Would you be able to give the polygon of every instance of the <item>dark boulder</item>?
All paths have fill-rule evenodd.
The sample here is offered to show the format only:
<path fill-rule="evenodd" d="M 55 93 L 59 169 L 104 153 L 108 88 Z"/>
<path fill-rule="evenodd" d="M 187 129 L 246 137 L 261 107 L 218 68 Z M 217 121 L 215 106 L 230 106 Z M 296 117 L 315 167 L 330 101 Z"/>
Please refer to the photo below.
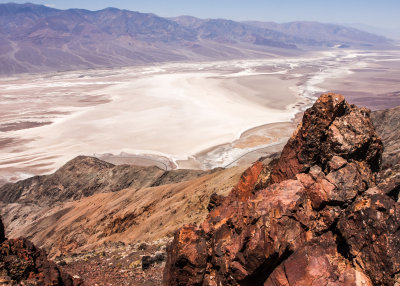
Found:
<path fill-rule="evenodd" d="M 218 193 L 214 193 L 210 196 L 210 200 L 209 203 L 207 207 L 207 210 L 210 211 L 217 207 L 221 205 L 225 197 L 221 195 L 216 194 Z"/>
<path fill-rule="evenodd" d="M 341 217 L 338 223 L 338 229 L 346 242 L 349 250 L 349 255 L 354 264 L 359 266 L 371 279 L 375 285 L 393 285 L 397 282 L 400 282 L 400 211 L 400 205 L 383 193 L 376 189 L 370 189 L 366 195 L 357 199 L 345 212 Z"/>
<path fill-rule="evenodd" d="M 166 260 L 166 256 L 164 252 L 157 252 L 153 255 L 147 255 L 143 256 L 141 260 L 142 262 L 142 270 L 146 270 L 153 266 L 157 263 L 161 263 L 165 261 Z"/>

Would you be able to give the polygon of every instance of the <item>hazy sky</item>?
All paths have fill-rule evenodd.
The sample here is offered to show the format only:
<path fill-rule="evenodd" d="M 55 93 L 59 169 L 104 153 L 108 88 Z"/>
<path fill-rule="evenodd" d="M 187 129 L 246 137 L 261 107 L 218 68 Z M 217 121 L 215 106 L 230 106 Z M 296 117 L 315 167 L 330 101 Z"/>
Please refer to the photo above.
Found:
<path fill-rule="evenodd" d="M 143 12 L 150 12 L 164 17 L 183 15 L 190 15 L 202 18 L 224 18 L 236 20 L 254 20 L 284 22 L 302 20 L 317 21 L 335 23 L 359 23 L 389 29 L 400 29 L 400 0 L 33 0 L 29 2 L 43 4 L 60 9 L 73 8 L 82 8 L 92 10 L 99 10 L 108 7 L 114 7 Z M 0 1 L 0 3 L 12 2 L 23 3 L 28 1 Z"/>

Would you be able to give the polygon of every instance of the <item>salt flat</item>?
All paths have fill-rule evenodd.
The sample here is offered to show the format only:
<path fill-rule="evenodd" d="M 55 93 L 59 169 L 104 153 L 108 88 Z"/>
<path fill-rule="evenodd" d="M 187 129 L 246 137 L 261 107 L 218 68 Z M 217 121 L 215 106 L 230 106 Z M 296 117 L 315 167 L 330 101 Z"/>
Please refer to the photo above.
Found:
<path fill-rule="evenodd" d="M 188 167 L 207 168 L 227 165 L 248 152 L 286 141 L 289 132 L 282 132 L 281 136 L 276 132 L 277 122 L 284 122 L 281 127 L 287 129 L 287 123 L 313 102 L 317 93 L 332 89 L 322 85 L 356 74 L 355 70 L 367 69 L 379 55 L 364 53 L 360 56 L 356 51 L 336 50 L 295 58 L 285 58 L 198 63 L 175 63 L 141 67 L 81 71 L 36 75 L 22 75 L 17 77 L 0 79 L 0 176 L 3 181 L 13 181 L 24 177 L 53 171 L 77 155 L 110 154 L 146 155 L 168 163 L 170 167 Z M 243 132 L 258 126 L 267 126 L 256 130 L 254 134 Z M 275 123 L 272 131 L 268 127 L 270 123 Z"/>

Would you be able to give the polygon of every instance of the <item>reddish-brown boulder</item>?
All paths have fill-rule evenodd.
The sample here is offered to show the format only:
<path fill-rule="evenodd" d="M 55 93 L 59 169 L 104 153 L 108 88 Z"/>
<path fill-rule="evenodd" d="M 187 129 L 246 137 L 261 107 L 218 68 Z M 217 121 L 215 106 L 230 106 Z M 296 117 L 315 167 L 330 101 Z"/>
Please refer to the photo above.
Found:
<path fill-rule="evenodd" d="M 359 198 L 348 208 L 338 222 L 338 229 L 345 240 L 349 250 L 349 254 L 354 264 L 359 266 L 371 279 L 375 285 L 393 285 L 400 282 L 400 204 L 396 202 L 379 190 L 375 189 L 370 189 L 365 196 Z"/>
<path fill-rule="evenodd" d="M 367 190 L 376 187 L 376 177 L 382 153 L 382 143 L 375 133 L 369 117 L 369 111 L 347 104 L 342 96 L 333 94 L 321 95 L 312 108 L 306 111 L 302 123 L 285 147 L 277 164 L 273 167 L 269 181 L 258 178 L 268 173 L 259 161 L 244 173 L 238 185 L 219 207 L 212 209 L 207 218 L 200 226 L 185 226 L 175 234 L 174 240 L 168 249 L 168 257 L 164 275 L 165 285 L 371 285 L 383 277 L 373 273 L 373 263 L 381 263 L 376 269 L 393 277 L 382 281 L 388 285 L 394 281 L 400 270 L 396 256 L 399 250 L 398 235 L 385 221 L 381 221 L 381 227 L 377 230 L 380 234 L 387 233 L 382 239 L 391 239 L 390 247 L 391 253 L 384 249 L 383 243 L 369 249 L 364 247 L 374 232 L 372 228 L 383 216 L 371 210 L 360 214 L 357 222 L 346 227 L 345 222 L 352 219 L 351 214 L 357 201 L 370 195 Z M 385 207 L 393 217 L 400 217 L 393 206 L 399 207 L 390 197 L 383 194 L 393 204 Z M 371 229 L 357 230 L 367 223 L 364 219 L 370 221 Z"/>
<path fill-rule="evenodd" d="M 278 162 L 272 171 L 270 178 L 271 183 L 276 183 L 286 179 L 292 178 L 299 173 L 306 172 L 312 165 L 318 165 L 325 171 L 329 170 L 328 164 L 336 155 L 348 160 L 366 161 L 374 172 L 379 168 L 382 149 L 382 142 L 376 135 L 369 116 L 369 110 L 363 108 L 359 109 L 347 103 L 343 96 L 335 94 L 323 94 L 316 102 L 313 106 L 304 113 L 302 122 L 299 126 L 283 149 L 282 154 Z"/>
<path fill-rule="evenodd" d="M 0 280 L 11 285 L 38 285 L 50 286 L 63 285 L 69 286 L 82 285 L 81 281 L 77 279 L 74 279 L 69 275 L 60 271 L 56 264 L 48 260 L 46 253 L 42 250 L 37 248 L 29 241 L 23 238 L 17 239 L 6 239 L 4 238 L 0 245 Z M 0 217 L 0 233 L 4 233 L 4 228 Z"/>
<path fill-rule="evenodd" d="M 306 286 L 313 285 L 356 285 L 371 286 L 373 285 L 368 277 L 363 272 L 359 271 L 348 262 L 342 255 L 337 252 L 337 246 L 330 232 L 326 235 L 322 236 L 315 240 L 307 243 L 297 251 L 292 254 L 291 256 L 275 269 L 264 284 L 264 286 L 288 285 L 302 285 Z"/>

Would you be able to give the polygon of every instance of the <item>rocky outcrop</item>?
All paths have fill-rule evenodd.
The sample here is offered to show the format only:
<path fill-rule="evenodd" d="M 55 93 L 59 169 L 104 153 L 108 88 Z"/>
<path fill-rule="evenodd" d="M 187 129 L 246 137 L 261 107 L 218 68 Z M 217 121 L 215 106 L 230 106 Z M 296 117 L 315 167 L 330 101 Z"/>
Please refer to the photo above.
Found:
<path fill-rule="evenodd" d="M 82 285 L 82 281 L 73 278 L 69 275 L 60 271 L 60 270 L 55 263 L 48 260 L 46 253 L 42 250 L 37 248 L 29 241 L 23 238 L 15 239 L 5 239 L 1 241 L 0 248 L 0 280 L 3 284 L 1 285 L 26 285 L 67 285 Z M 0 234 L 4 234 L 4 228 L 0 217 Z"/>
<path fill-rule="evenodd" d="M 349 105 L 341 95 L 327 94 L 321 96 L 313 106 L 305 112 L 303 120 L 284 149 L 280 158 L 269 174 L 259 161 L 243 174 L 239 183 L 221 205 L 211 210 L 207 218 L 200 226 L 186 225 L 178 231 L 168 249 L 168 256 L 164 274 L 165 285 L 372 285 L 376 284 L 393 285 L 400 281 L 398 275 L 400 271 L 399 214 L 400 205 L 376 186 L 383 147 L 372 125 L 369 110 Z"/>
<path fill-rule="evenodd" d="M 354 264 L 360 267 L 371 279 L 375 285 L 393 285 L 400 282 L 400 256 L 398 255 L 400 247 L 400 204 L 397 203 L 388 196 L 382 193 L 377 189 L 370 189 L 366 195 L 357 199 L 345 212 L 341 217 L 338 223 L 338 229 L 343 236 L 348 248 L 348 254 Z"/>
<path fill-rule="evenodd" d="M 384 142 L 385 148 L 382 159 L 382 169 L 384 170 L 395 167 L 395 166 L 400 164 L 400 106 L 393 108 L 379 111 L 375 111 L 371 113 L 371 118 L 376 129 L 377 134 L 381 137 L 383 142 Z"/>
<path fill-rule="evenodd" d="M 264 285 L 354 285 L 372 286 L 370 279 L 362 272 L 351 266 L 342 255 L 337 252 L 337 245 L 334 238 L 331 233 L 328 233 L 309 242 L 308 242 L 277 267 L 268 278 Z"/>
<path fill-rule="evenodd" d="M 380 165 L 382 143 L 377 138 L 369 116 L 369 110 L 362 108 L 360 109 L 352 107 L 346 102 L 343 96 L 332 94 L 328 94 L 320 97 L 318 101 L 304 114 L 302 122 L 299 126 L 283 149 L 282 154 L 270 177 L 271 183 L 276 183 L 286 179 L 294 178 L 296 174 L 306 172 L 314 165 L 319 165 L 325 173 L 330 171 L 328 164 L 334 156 L 339 156 L 343 159 L 349 161 L 364 161 L 372 171 L 377 171 Z"/>

